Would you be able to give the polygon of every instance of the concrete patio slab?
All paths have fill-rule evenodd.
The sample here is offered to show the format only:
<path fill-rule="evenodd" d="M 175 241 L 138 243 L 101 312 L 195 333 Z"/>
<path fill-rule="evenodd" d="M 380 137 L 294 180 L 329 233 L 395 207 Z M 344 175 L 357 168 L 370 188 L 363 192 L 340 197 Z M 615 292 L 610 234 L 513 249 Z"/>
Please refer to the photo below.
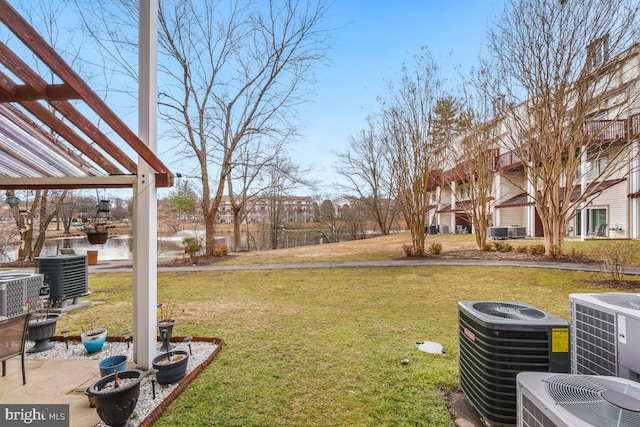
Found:
<path fill-rule="evenodd" d="M 100 377 L 96 360 L 25 359 L 26 385 L 22 385 L 22 377 L 19 357 L 7 361 L 7 375 L 0 378 L 0 402 L 7 404 L 69 404 L 70 427 L 80 427 L 95 426 L 100 420 L 94 408 L 90 408 L 87 397 L 83 391 Z"/>

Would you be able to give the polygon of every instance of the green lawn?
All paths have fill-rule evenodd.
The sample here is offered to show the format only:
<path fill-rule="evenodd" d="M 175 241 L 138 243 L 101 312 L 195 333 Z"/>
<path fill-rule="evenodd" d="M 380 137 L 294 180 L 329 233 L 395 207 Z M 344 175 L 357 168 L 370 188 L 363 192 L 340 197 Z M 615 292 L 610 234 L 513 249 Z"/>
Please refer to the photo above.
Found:
<path fill-rule="evenodd" d="M 227 272 L 160 273 L 158 284 L 159 300 L 170 305 L 179 322 L 173 334 L 220 337 L 227 343 L 216 359 L 166 412 L 157 426 L 454 426 L 444 394 L 458 387 L 457 326 L 457 301 L 465 299 L 520 301 L 529 303 L 567 319 L 569 315 L 568 293 L 602 291 L 590 282 L 595 278 L 594 274 L 520 268 L 426 267 L 266 270 Z M 91 300 L 105 302 L 92 308 L 66 314 L 57 330 L 68 328 L 79 333 L 81 323 L 93 323 L 118 331 L 132 328 L 131 273 L 90 274 Z M 448 351 L 443 355 L 433 355 L 417 351 L 415 341 L 440 341 Z"/>

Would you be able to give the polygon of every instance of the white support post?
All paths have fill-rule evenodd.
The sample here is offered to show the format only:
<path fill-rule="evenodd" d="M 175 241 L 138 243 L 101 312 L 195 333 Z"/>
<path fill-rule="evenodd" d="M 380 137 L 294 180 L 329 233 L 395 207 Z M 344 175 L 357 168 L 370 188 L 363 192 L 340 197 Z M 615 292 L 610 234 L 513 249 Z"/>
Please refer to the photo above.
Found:
<path fill-rule="evenodd" d="M 155 179 L 155 171 L 139 156 L 137 182 L 134 188 L 133 268 L 134 284 L 134 360 L 138 368 L 144 370 L 151 368 L 153 359 L 157 351 L 156 334 L 157 316 L 156 311 L 157 293 L 157 197 Z M 155 153 L 157 145 L 156 85 L 157 81 L 157 38 L 158 0 L 140 0 L 139 56 L 139 100 L 138 131 L 140 139 Z"/>
<path fill-rule="evenodd" d="M 451 232 L 455 233 L 457 224 L 456 223 L 456 216 L 454 210 L 455 212 L 456 206 L 456 182 L 451 180 L 450 185 L 451 192 L 450 197 L 450 207 L 451 211 L 450 216 Z"/>
<path fill-rule="evenodd" d="M 441 188 L 438 184 L 435 189 L 435 199 L 434 218 L 435 216 L 434 223 L 442 225 L 441 214 L 439 213 L 440 207 Z"/>
<path fill-rule="evenodd" d="M 502 210 L 495 207 L 502 202 L 502 177 L 500 173 L 495 174 L 495 189 L 494 210 L 493 208 L 494 213 L 493 224 L 494 226 L 498 226 L 502 225 L 501 220 L 500 214 Z"/>
<path fill-rule="evenodd" d="M 634 193 L 640 191 L 640 150 L 639 143 L 636 139 L 632 144 L 631 151 L 632 164 L 631 177 L 631 192 Z M 630 228 L 630 237 L 634 239 L 640 238 L 640 198 L 633 198 L 631 201 L 631 213 L 628 228 Z"/>
<path fill-rule="evenodd" d="M 588 171 L 587 154 L 586 147 L 583 147 L 581 154 L 581 162 L 580 166 L 581 180 L 581 194 L 585 194 L 587 187 L 587 175 Z M 580 231 L 581 235 L 580 240 L 583 241 L 586 239 L 588 233 L 587 226 L 587 206 L 585 201 L 583 201 L 580 206 L 581 211 L 580 212 L 581 226 Z"/>
<path fill-rule="evenodd" d="M 530 173 L 527 178 L 527 203 L 528 201 L 527 210 L 527 234 L 531 237 L 535 237 L 535 219 L 536 209 L 535 204 L 531 204 L 534 202 L 533 194 L 537 191 L 533 182 Z"/>

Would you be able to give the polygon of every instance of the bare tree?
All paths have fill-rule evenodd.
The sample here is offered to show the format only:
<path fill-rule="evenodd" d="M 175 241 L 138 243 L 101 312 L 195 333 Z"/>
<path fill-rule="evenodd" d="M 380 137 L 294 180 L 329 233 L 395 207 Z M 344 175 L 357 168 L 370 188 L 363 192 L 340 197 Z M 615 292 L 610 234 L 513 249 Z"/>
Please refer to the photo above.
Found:
<path fill-rule="evenodd" d="M 363 239 L 367 238 L 368 224 L 371 219 L 369 207 L 357 199 L 353 199 L 349 205 L 343 206 L 340 210 L 340 214 L 341 218 L 344 223 L 344 234 L 350 237 L 351 240 Z"/>
<path fill-rule="evenodd" d="M 227 177 L 227 189 L 233 217 L 234 244 L 233 250 L 237 251 L 241 249 L 241 223 L 247 219 L 249 213 L 248 209 L 251 201 L 256 199 L 260 194 L 267 190 L 265 183 L 260 181 L 260 177 L 264 169 L 275 162 L 283 147 L 279 140 L 271 144 L 265 144 L 262 138 L 256 138 L 252 143 L 244 144 L 236 150 L 234 165 L 232 172 Z M 249 250 L 249 244 L 246 249 Z"/>
<path fill-rule="evenodd" d="M 394 173 L 396 199 L 411 234 L 414 251 L 424 249 L 425 236 L 424 229 L 429 199 L 429 175 L 431 170 L 441 165 L 442 147 L 433 136 L 433 113 L 437 101 L 441 96 L 441 85 L 436 64 L 427 51 L 423 50 L 422 55 L 416 56 L 413 64 L 403 66 L 400 82 L 397 89 L 390 85 L 390 96 L 383 105 L 383 109 L 379 116 L 382 125 L 381 130 Z"/>
<path fill-rule="evenodd" d="M 205 220 L 207 253 L 212 253 L 215 244 L 214 237 L 217 212 L 227 179 L 233 170 L 236 150 L 257 135 L 286 139 L 294 133 L 295 107 L 303 101 L 303 84 L 310 75 L 312 65 L 323 57 L 324 33 L 320 27 L 324 12 L 321 3 L 273 0 L 263 4 L 249 2 L 231 1 L 227 16 L 218 18 L 214 15 L 221 7 L 210 1 L 183 1 L 170 8 L 164 2 L 160 12 L 161 44 L 166 61 L 162 67 L 166 81 L 160 96 L 160 114 L 186 149 L 198 163 L 203 189 L 202 207 Z"/>
<path fill-rule="evenodd" d="M 569 220 L 602 190 L 601 182 L 615 177 L 622 167 L 626 167 L 630 138 L 618 137 L 614 129 L 618 124 L 617 120 L 626 119 L 630 107 L 636 100 L 633 94 L 637 92 L 637 73 L 631 77 L 624 67 L 624 60 L 612 56 L 629 47 L 637 39 L 639 2 L 631 0 L 590 0 L 565 2 L 554 0 L 508 0 L 503 16 L 489 34 L 489 48 L 502 83 L 503 109 L 496 131 L 500 138 L 503 152 L 511 152 L 521 161 L 526 179 L 515 183 L 533 199 L 543 227 L 547 254 L 564 253 L 565 231 Z M 587 186 L 587 176 L 595 178 Z"/>
<path fill-rule="evenodd" d="M 350 138 L 349 146 L 345 152 L 338 154 L 338 159 L 335 169 L 347 182 L 341 186 L 348 194 L 356 194 L 359 200 L 368 206 L 382 235 L 388 235 L 397 213 L 396 204 L 391 202 L 394 183 L 394 177 L 391 159 L 387 155 L 382 138 L 371 117 L 368 120 L 368 128 L 362 131 L 357 135 Z"/>
<path fill-rule="evenodd" d="M 302 187 L 313 187 L 316 183 L 306 178 L 310 171 L 294 163 L 288 157 L 282 156 L 277 156 L 274 161 L 265 166 L 262 178 L 266 184 L 266 191 L 259 197 L 261 201 L 266 202 L 268 213 L 268 227 L 267 240 L 269 241 L 271 249 L 278 249 L 283 229 L 287 211 L 286 200 L 286 196 L 290 196 L 292 192 Z"/>
<path fill-rule="evenodd" d="M 318 209 L 316 221 L 326 226 L 326 229 L 321 229 L 320 232 L 323 238 L 323 241 L 327 243 L 335 243 L 341 241 L 341 237 L 346 227 L 346 225 L 341 214 L 341 209 L 335 202 L 330 199 L 324 199 L 318 207 Z"/>
<path fill-rule="evenodd" d="M 495 139 L 491 137 L 491 130 L 495 124 L 494 119 L 493 101 L 495 93 L 495 76 L 487 64 L 483 63 L 479 69 L 474 71 L 464 79 L 459 103 L 464 109 L 460 132 L 456 137 L 454 143 L 449 145 L 450 157 L 455 165 L 450 171 L 451 178 L 463 184 L 462 188 L 466 188 L 467 200 L 460 206 L 467 212 L 473 224 L 477 249 L 483 249 L 487 240 L 487 229 L 492 223 L 490 204 L 495 173 Z"/>
<path fill-rule="evenodd" d="M 25 196 L 23 205 L 15 205 L 11 207 L 21 240 L 20 246 L 18 250 L 18 259 L 33 261 L 34 258 L 39 256 L 44 246 L 47 229 L 52 220 L 58 216 L 59 210 L 66 195 L 67 190 L 52 191 L 54 190 L 36 190 L 17 194 Z M 11 196 L 15 194 L 13 191 L 7 191 L 7 196 Z"/>
<path fill-rule="evenodd" d="M 272 0 L 261 2 L 246 0 L 160 0 L 159 17 L 159 113 L 165 136 L 175 142 L 171 147 L 181 160 L 194 167 L 203 187 L 201 203 L 205 222 L 207 254 L 212 254 L 215 246 L 215 229 L 217 213 L 224 191 L 238 159 L 237 152 L 257 137 L 289 142 L 296 135 L 297 107 L 308 99 L 308 85 L 313 79 L 313 67 L 325 58 L 327 32 L 323 25 L 326 9 L 321 0 Z M 92 17 L 84 10 L 85 28 L 104 53 L 130 77 L 136 77 L 135 67 L 131 66 L 132 53 L 137 49 L 133 29 L 137 27 L 137 2 L 132 0 L 114 0 L 94 3 Z"/>

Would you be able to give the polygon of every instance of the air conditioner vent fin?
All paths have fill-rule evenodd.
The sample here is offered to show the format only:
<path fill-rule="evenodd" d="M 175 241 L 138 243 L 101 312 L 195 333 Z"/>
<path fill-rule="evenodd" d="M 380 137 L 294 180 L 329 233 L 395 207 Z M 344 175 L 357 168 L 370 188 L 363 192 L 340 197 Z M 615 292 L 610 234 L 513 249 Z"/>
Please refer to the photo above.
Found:
<path fill-rule="evenodd" d="M 540 320 L 546 318 L 546 314 L 542 311 L 536 308 L 524 306 L 520 304 L 488 302 L 478 302 L 473 305 L 473 308 L 479 312 L 499 318 L 517 320 Z"/>
<path fill-rule="evenodd" d="M 603 302 L 609 304 L 619 307 L 637 310 L 640 310 L 640 295 L 633 294 L 617 293 L 603 293 L 601 294 L 595 295 L 595 299 Z"/>
<path fill-rule="evenodd" d="M 640 387 L 630 387 L 613 379 L 609 379 L 601 377 L 592 377 L 580 375 L 558 375 L 549 379 L 547 386 L 550 395 L 556 403 L 563 407 L 574 415 L 594 425 L 616 425 L 614 420 L 626 420 L 618 425 L 640 426 L 640 412 L 619 407 L 605 398 L 607 392 L 624 395 L 628 399 L 627 406 L 632 408 L 634 404 L 640 408 Z"/>
<path fill-rule="evenodd" d="M 517 374 L 518 427 L 640 427 L 640 384 L 631 380 L 618 377 L 527 372 Z"/>
<path fill-rule="evenodd" d="M 556 427 L 556 424 L 551 421 L 544 413 L 542 409 L 537 406 L 525 395 L 522 397 L 521 420 L 520 420 L 522 427 Z"/>

